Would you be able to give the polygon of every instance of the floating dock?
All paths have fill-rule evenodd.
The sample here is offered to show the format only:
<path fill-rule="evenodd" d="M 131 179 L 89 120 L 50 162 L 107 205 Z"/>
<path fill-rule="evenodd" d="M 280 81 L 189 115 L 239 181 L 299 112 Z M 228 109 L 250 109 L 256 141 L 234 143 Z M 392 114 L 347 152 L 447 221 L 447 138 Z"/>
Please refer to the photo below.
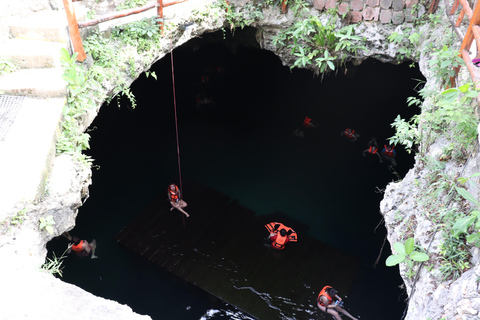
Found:
<path fill-rule="evenodd" d="M 255 216 L 255 212 L 241 205 L 235 200 L 217 191 L 194 181 L 185 181 L 183 185 L 184 199 L 188 204 L 186 211 L 190 214 L 190 218 L 184 218 L 182 213 L 176 210 L 170 211 L 166 190 L 156 199 L 114 238 L 117 242 L 181 278 L 258 319 L 313 319 L 318 311 L 316 300 L 319 291 L 326 285 L 334 286 L 342 294 L 347 294 L 356 276 L 360 263 L 358 259 L 307 236 L 306 231 L 308 227 L 281 213 L 274 213 L 262 216 Z M 298 236 L 298 242 L 288 244 L 285 250 L 279 252 L 270 248 L 266 243 L 268 232 L 264 225 L 273 221 L 281 222 L 295 230 Z"/>

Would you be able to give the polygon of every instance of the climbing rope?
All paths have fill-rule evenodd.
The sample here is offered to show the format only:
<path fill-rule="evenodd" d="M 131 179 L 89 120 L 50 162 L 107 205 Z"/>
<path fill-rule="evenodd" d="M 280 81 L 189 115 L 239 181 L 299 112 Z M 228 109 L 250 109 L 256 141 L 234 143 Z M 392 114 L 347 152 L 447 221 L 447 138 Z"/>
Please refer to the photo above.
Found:
<path fill-rule="evenodd" d="M 176 102 L 175 81 L 174 72 L 173 48 L 173 44 L 172 35 L 170 39 L 171 49 L 170 53 L 171 55 L 171 63 L 172 77 L 173 99 L 174 110 L 175 120 L 176 138 L 177 152 L 178 170 L 179 174 L 180 194 L 183 196 L 183 188 L 182 179 L 181 168 L 180 149 L 179 145 L 178 128 L 177 107 Z M 183 214 L 183 224 L 185 228 L 185 217 Z"/>

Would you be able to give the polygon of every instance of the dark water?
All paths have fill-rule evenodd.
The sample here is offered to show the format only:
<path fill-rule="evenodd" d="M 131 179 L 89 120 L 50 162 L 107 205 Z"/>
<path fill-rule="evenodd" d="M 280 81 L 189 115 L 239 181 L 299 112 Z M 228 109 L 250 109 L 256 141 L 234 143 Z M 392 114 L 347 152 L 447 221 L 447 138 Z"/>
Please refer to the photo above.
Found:
<path fill-rule="evenodd" d="M 304 69 L 291 71 L 272 53 L 222 40 L 222 33 L 203 36 L 174 51 L 175 86 L 182 176 L 197 180 L 230 196 L 260 215 L 282 212 L 309 226 L 309 235 L 361 259 L 362 267 L 350 292 L 340 292 L 352 314 L 364 319 L 400 319 L 405 306 L 398 269 L 385 267 L 384 262 L 390 251 L 387 243 L 379 264 L 373 267 L 382 246 L 386 231 L 380 222 L 379 205 L 383 195 L 375 191 L 398 179 L 395 174 L 375 157 L 363 157 L 362 152 L 371 138 L 376 137 L 381 147 L 394 132 L 390 125 L 398 114 L 408 118 L 419 110 L 406 107 L 406 98 L 414 94 L 415 79 L 423 78 L 418 70 L 405 64 L 397 66 L 369 60 L 358 67 L 350 66 L 320 80 Z M 77 285 L 94 294 L 129 305 L 137 313 L 150 315 L 154 319 L 249 319 L 244 314 L 121 247 L 112 238 L 173 181 L 179 180 L 171 63 L 170 54 L 152 67 L 159 80 L 142 76 L 131 86 L 139 104 L 136 109 L 129 108 L 127 99 L 122 98 L 120 109 L 115 102 L 103 106 L 91 129 L 91 155 L 100 169 L 94 170 L 89 199 L 79 211 L 77 226 L 70 233 L 89 240 L 94 238 L 98 241 L 97 260 L 69 257 L 65 262 L 63 280 Z M 396 173 L 402 176 L 413 166 L 413 158 L 398 146 Z M 292 133 L 300 127 L 305 116 L 312 118 L 315 126 L 301 138 Z M 361 138 L 352 143 L 341 138 L 340 131 L 348 127 L 355 128 Z M 221 74 L 211 71 L 209 86 L 201 85 L 201 76 L 219 65 L 226 71 Z M 197 107 L 195 99 L 202 92 L 208 97 L 213 97 L 215 104 Z M 67 243 L 62 238 L 51 241 L 49 248 L 59 254 Z M 315 309 L 315 295 L 306 304 Z M 314 312 L 311 319 L 319 319 L 325 316 Z M 237 38 L 243 34 L 236 31 Z"/>

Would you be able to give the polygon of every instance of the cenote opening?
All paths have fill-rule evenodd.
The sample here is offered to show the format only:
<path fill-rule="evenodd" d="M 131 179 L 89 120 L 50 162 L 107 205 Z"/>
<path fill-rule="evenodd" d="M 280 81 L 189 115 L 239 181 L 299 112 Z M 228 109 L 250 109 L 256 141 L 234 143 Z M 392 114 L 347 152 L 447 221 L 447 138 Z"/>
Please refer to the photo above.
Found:
<path fill-rule="evenodd" d="M 346 300 L 345 307 L 356 317 L 368 319 L 401 319 L 405 306 L 405 297 L 397 267 L 386 268 L 384 261 L 391 252 L 387 242 L 377 266 L 373 266 L 380 252 L 386 233 L 379 210 L 382 194 L 378 192 L 390 182 L 398 180 L 397 175 L 375 157 L 361 154 L 373 136 L 381 148 L 394 133 L 390 125 L 398 114 L 407 119 L 420 110 L 414 107 L 406 108 L 406 98 L 415 94 L 414 88 L 422 77 L 418 69 L 405 64 L 397 65 L 368 60 L 357 66 L 350 65 L 320 79 L 307 70 L 291 69 L 282 65 L 278 57 L 253 45 L 255 29 L 235 30 L 234 36 L 220 32 L 202 35 L 173 51 L 181 168 L 182 175 L 226 194 L 260 215 L 280 212 L 307 226 L 307 235 L 360 259 L 361 266 L 349 292 L 339 292 Z M 152 66 L 159 80 L 142 75 L 130 86 L 138 104 L 134 110 L 126 98 L 103 105 L 91 128 L 91 149 L 86 152 L 95 160 L 90 196 L 80 210 L 72 234 L 88 240 L 96 238 L 98 259 L 80 259 L 71 255 L 65 260 L 62 280 L 76 285 L 96 295 L 128 305 L 136 312 L 157 319 L 251 319 L 247 315 L 120 246 L 113 238 L 159 194 L 166 194 L 166 185 L 179 180 L 172 79 L 171 56 L 167 56 Z M 397 145 L 397 174 L 402 178 L 413 165 L 413 157 Z M 332 319 L 317 311 L 315 301 L 321 287 L 309 289 L 314 292 L 301 308 L 307 308 L 308 319 Z M 59 256 L 68 243 L 60 236 L 49 243 L 48 248 Z M 339 133 L 346 128 L 354 128 L 361 136 L 353 143 L 343 139 Z M 307 115 L 316 126 L 304 131 L 303 137 L 295 134 Z M 213 103 L 198 105 L 198 98 L 212 99 Z M 202 83 L 202 76 L 210 76 L 208 86 Z"/>

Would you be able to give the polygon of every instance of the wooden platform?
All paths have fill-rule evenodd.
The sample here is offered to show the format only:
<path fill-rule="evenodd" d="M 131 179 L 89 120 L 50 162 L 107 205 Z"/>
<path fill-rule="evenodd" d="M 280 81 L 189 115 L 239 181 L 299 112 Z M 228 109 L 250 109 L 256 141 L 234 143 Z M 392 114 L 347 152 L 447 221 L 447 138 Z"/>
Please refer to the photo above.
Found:
<path fill-rule="evenodd" d="M 347 294 L 351 284 L 354 280 L 360 261 L 305 235 L 308 227 L 280 213 L 256 217 L 253 211 L 244 207 L 224 194 L 193 181 L 183 181 L 184 200 L 188 203 L 186 210 L 191 216 L 183 221 L 183 215 L 176 210 L 171 211 L 166 196 L 166 190 L 160 194 L 158 198 L 115 237 L 120 244 L 180 277 L 258 319 L 312 319 L 318 310 L 315 304 L 316 297 L 323 286 L 332 285 L 343 294 Z M 298 233 L 298 242 L 288 244 L 286 249 L 280 252 L 270 249 L 265 240 L 269 234 L 264 225 L 272 221 L 279 221 L 293 228 Z"/>

